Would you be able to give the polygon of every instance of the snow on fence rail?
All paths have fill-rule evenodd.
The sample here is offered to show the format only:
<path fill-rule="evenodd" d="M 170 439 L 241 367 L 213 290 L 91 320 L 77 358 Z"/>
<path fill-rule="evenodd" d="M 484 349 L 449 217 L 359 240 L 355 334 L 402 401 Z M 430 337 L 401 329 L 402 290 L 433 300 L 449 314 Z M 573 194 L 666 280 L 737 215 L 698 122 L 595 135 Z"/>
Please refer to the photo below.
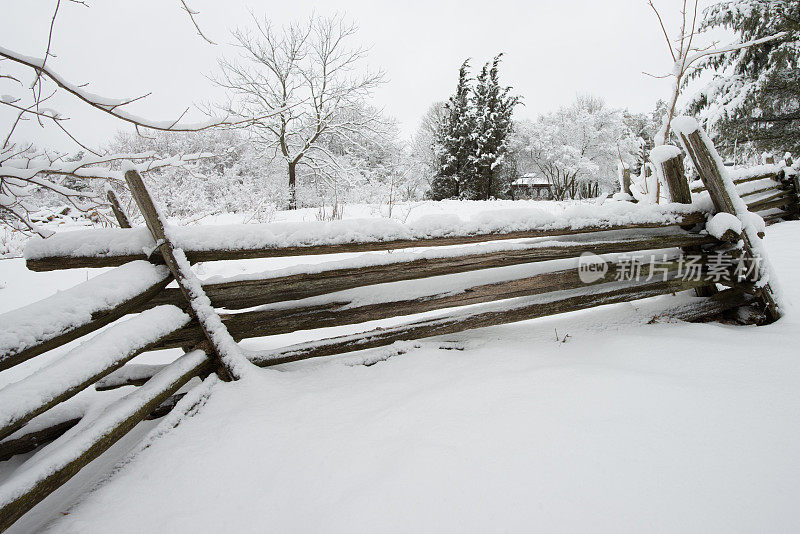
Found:
<path fill-rule="evenodd" d="M 163 337 L 188 323 L 190 317 L 175 306 L 164 305 L 146 311 L 115 325 L 86 341 L 51 364 L 21 380 L 11 384 L 0 390 L 0 439 L 7 437 L 37 415 L 73 396 L 107 374 L 122 366 L 136 355 L 155 346 Z"/>
<path fill-rule="evenodd" d="M 667 299 L 659 314 L 691 321 L 747 305 L 754 321 L 779 318 L 780 308 L 768 267 L 747 278 L 723 281 L 711 266 L 721 258 L 732 265 L 743 258 L 761 257 L 760 228 L 740 205 L 744 204 L 708 142 L 680 120 L 684 142 L 706 190 L 692 198 L 679 149 L 663 151 L 657 165 L 675 203 L 657 206 L 619 202 L 569 208 L 561 218 L 535 211 L 495 212 L 466 222 L 457 217 L 429 218 L 407 226 L 387 220 L 197 228 L 168 228 L 135 170 L 125 176 L 148 227 L 66 233 L 31 243 L 25 253 L 31 270 L 122 265 L 63 293 L 0 317 L 0 371 L 83 336 L 129 314 L 139 314 L 105 330 L 46 366 L 0 391 L 0 459 L 25 452 L 76 427 L 16 471 L 0 488 L 0 532 L 8 527 L 146 417 L 169 413 L 188 380 L 215 371 L 227 380 L 245 376 L 249 364 L 268 366 L 594 307 L 693 289 L 701 298 Z M 366 254 L 352 259 L 199 283 L 184 262 L 320 254 L 384 251 L 415 248 L 394 254 Z M 421 313 L 436 314 L 400 325 L 260 352 L 245 352 L 232 342 L 252 337 L 346 325 Z M 71 409 L 56 415 L 63 402 L 93 384 L 100 391 L 131 385 L 137 388 L 93 421 L 82 421 Z M 783 183 L 772 167 L 733 177 L 755 207 L 776 206 L 785 199 L 773 183 Z M 187 353 L 170 365 L 127 364 L 141 351 L 180 347 Z M 603 266 L 603 275 L 588 280 L 578 269 L 586 252 Z M 682 276 L 684 253 L 695 255 L 696 277 Z M 636 277 L 629 276 L 631 252 L 645 258 Z M 174 280 L 178 289 L 165 287 Z"/>
<path fill-rule="evenodd" d="M 0 370 L 8 368 L 91 332 L 116 320 L 152 299 L 164 289 L 170 281 L 169 272 L 165 267 L 153 265 L 144 261 L 135 261 L 91 279 L 80 285 L 14 311 L 0 315 Z"/>
<path fill-rule="evenodd" d="M 394 220 L 381 219 L 232 225 L 172 228 L 174 246 L 183 249 L 190 262 L 329 254 L 459 245 L 498 240 L 529 239 L 615 230 L 654 228 L 688 225 L 704 221 L 703 213 L 695 206 L 636 206 L 624 203 L 608 203 L 601 206 L 574 206 L 557 215 L 534 209 L 487 212 L 467 221 L 461 220 L 457 215 L 429 216 L 407 225 Z M 28 269 L 35 271 L 59 270 L 64 268 L 118 266 L 136 260 L 147 260 L 155 249 L 155 242 L 145 228 L 124 229 L 120 228 L 65 232 L 46 239 L 36 239 L 29 242 L 24 252 Z"/>

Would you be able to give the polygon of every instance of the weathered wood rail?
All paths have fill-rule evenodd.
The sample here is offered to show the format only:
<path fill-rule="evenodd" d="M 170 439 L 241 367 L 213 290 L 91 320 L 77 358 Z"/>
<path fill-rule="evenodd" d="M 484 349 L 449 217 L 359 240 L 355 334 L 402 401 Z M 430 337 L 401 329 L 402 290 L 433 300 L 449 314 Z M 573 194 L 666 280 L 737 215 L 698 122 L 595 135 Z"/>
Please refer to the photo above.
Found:
<path fill-rule="evenodd" d="M 732 180 L 741 197 L 745 202 L 749 211 L 761 215 L 768 224 L 784 220 L 796 220 L 800 214 L 800 187 L 798 183 L 797 174 L 775 165 L 764 165 L 766 169 L 759 172 L 754 172 Z M 691 185 L 691 193 L 701 194 L 707 191 L 707 187 L 703 183 L 701 179 Z"/>
<path fill-rule="evenodd" d="M 215 261 L 336 254 L 396 250 L 412 248 L 444 247 L 480 243 L 498 240 L 512 240 L 554 237 L 620 230 L 635 230 L 692 225 L 705 222 L 705 214 L 700 212 L 676 213 L 673 221 L 656 221 L 621 224 L 608 223 L 601 225 L 557 228 L 533 229 L 521 231 L 476 233 L 471 235 L 377 241 L 355 243 L 254 248 L 233 248 L 198 250 L 188 247 L 183 250 L 191 263 Z M 149 256 L 141 251 L 123 253 L 85 254 L 80 250 L 74 250 L 68 255 L 41 255 L 26 258 L 27 269 L 38 272 L 74 268 L 115 267 L 137 260 L 146 260 L 162 264 L 164 260 L 156 256 Z M 124 240 L 126 235 L 140 229 L 115 229 L 113 239 Z"/>
<path fill-rule="evenodd" d="M 742 210 L 762 211 L 769 217 L 791 218 L 797 214 L 797 179 L 770 169 L 735 178 L 730 188 L 708 142 L 697 132 L 683 132 L 684 146 L 704 185 L 689 184 L 683 172 L 682 155 L 660 163 L 660 171 L 674 203 L 663 209 L 625 203 L 624 216 L 558 220 L 498 229 L 449 230 L 438 235 L 415 234 L 402 228 L 387 237 L 356 237 L 347 242 L 281 241 L 252 245 L 252 239 L 239 240 L 240 246 L 201 246 L 168 229 L 136 171 L 129 171 L 125 177 L 148 226 L 86 234 L 86 244 L 76 232 L 28 254 L 27 267 L 36 271 L 85 267 L 118 267 L 58 296 L 0 317 L 0 326 L 15 343 L 0 344 L 0 372 L 77 339 L 82 342 L 57 360 L 0 390 L 0 460 L 30 451 L 52 439 L 53 453 L 17 471 L 0 488 L 0 532 L 6 529 L 145 418 L 162 416 L 174 407 L 190 380 L 215 372 L 227 380 L 241 376 L 229 344 L 248 338 L 364 323 L 409 315 L 407 324 L 245 354 L 254 365 L 267 366 L 383 346 L 397 341 L 453 334 L 467 330 L 692 290 L 699 296 L 660 308 L 659 315 L 693 321 L 746 306 L 777 320 L 781 312 L 768 284 L 757 284 L 757 275 L 740 281 L 730 266 L 720 280 L 719 257 L 733 264 L 760 255 L 760 238 L 749 225 L 741 235 L 731 230 L 715 237 L 704 231 L 709 213 L 692 204 L 692 195 L 710 195 L 716 212 L 727 212 L 743 218 Z M 198 282 L 187 262 L 362 253 L 373 253 L 303 269 L 299 267 L 233 279 Z M 81 417 L 52 417 L 49 426 L 35 423 L 92 384 L 99 391 L 132 386 L 130 394 L 112 403 L 94 423 L 81 426 Z M 44 329 L 35 319 L 61 307 L 65 299 L 85 300 L 99 291 L 105 296 L 67 319 L 52 320 Z M 185 354 L 169 365 L 140 365 L 130 362 L 143 351 L 181 348 Z M 602 275 L 588 279 L 580 269 L 586 260 L 602 266 Z M 131 226 L 115 195 L 109 196 L 121 226 Z M 113 277 L 134 267 L 139 277 L 127 284 Z M 693 256 L 694 276 L 687 276 L 686 256 Z M 374 252 L 405 250 L 388 255 Z M 112 324 L 92 337 L 86 335 Z"/>
<path fill-rule="evenodd" d="M 38 342 L 28 345 L 20 345 L 0 353 L 0 371 L 12 367 L 50 350 L 54 349 L 97 330 L 131 313 L 135 313 L 151 307 L 148 303 L 159 296 L 170 282 L 171 278 L 165 276 L 162 280 L 154 283 L 133 297 L 115 302 L 110 302 L 92 312 L 90 318 L 84 322 L 78 322 L 68 325 L 49 336 L 41 338 Z"/>

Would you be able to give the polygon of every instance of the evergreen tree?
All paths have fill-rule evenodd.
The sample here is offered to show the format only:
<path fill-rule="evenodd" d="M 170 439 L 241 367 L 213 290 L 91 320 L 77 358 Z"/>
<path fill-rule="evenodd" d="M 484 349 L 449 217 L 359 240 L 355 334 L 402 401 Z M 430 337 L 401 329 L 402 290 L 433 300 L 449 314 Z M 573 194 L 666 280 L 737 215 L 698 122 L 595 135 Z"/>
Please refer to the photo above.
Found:
<path fill-rule="evenodd" d="M 510 96 L 511 87 L 501 87 L 499 81 L 499 64 L 503 54 L 499 54 L 491 62 L 484 65 L 477 79 L 473 100 L 475 119 L 472 152 L 472 166 L 473 172 L 470 176 L 462 195 L 472 199 L 488 199 L 495 197 L 506 196 L 509 190 L 508 176 L 500 173 L 500 167 L 508 151 L 508 144 L 513 127 L 512 118 L 513 108 L 520 103 L 520 96 Z"/>
<path fill-rule="evenodd" d="M 508 144 L 513 125 L 511 119 L 514 107 L 520 102 L 520 97 L 510 95 L 511 87 L 500 87 L 499 72 L 500 54 L 484 66 L 473 89 L 468 71 L 469 59 L 461 65 L 456 92 L 445 105 L 445 117 L 436 136 L 437 153 L 440 160 L 437 174 L 431 184 L 430 197 L 436 200 L 447 198 L 485 199 L 507 195 L 511 175 L 501 172 L 501 165 L 508 152 Z"/>
<path fill-rule="evenodd" d="M 706 10 L 701 29 L 724 28 L 733 31 L 742 42 L 787 32 L 783 38 L 746 49 L 709 58 L 694 73 L 695 78 L 707 70 L 717 73 L 712 82 L 688 105 L 688 111 L 701 116 L 714 137 L 721 151 L 729 155 L 734 152 L 736 144 L 749 143 L 756 151 L 800 151 L 800 86 L 797 82 L 800 77 L 800 3 L 796 0 L 726 0 L 713 5 Z"/>
<path fill-rule="evenodd" d="M 474 118 L 471 95 L 472 90 L 468 71 L 469 67 L 469 60 L 465 60 L 459 70 L 459 78 L 456 92 L 445 105 L 445 116 L 436 137 L 437 153 L 440 159 L 439 169 L 431 184 L 430 197 L 435 200 L 441 200 L 447 198 L 458 198 L 463 195 L 462 184 L 470 178 L 474 172 L 472 165 Z"/>

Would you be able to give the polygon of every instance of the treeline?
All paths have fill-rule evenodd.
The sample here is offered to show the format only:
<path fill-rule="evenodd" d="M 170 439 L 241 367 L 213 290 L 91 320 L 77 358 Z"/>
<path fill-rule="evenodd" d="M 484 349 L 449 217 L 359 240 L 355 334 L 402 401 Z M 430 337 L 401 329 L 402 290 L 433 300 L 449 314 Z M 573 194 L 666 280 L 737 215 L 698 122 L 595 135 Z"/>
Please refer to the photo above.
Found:
<path fill-rule="evenodd" d="M 154 151 L 160 154 L 175 154 L 210 153 L 211 157 L 201 159 L 191 170 L 169 167 L 148 173 L 148 181 L 170 216 L 186 218 L 226 213 L 246 214 L 249 220 L 266 222 L 272 219 L 275 211 L 283 209 L 290 203 L 290 193 L 286 185 L 286 167 L 283 159 L 274 157 L 259 143 L 255 142 L 247 129 L 212 130 L 193 133 L 146 132 L 145 136 L 120 132 L 107 148 L 110 152 L 135 153 Z M 336 137 L 324 138 L 319 142 L 326 153 L 326 165 L 301 164 L 297 166 L 295 201 L 298 207 L 312 207 L 320 211 L 320 217 L 339 217 L 346 203 L 368 203 L 389 204 L 422 198 L 427 188 L 425 174 L 401 140 L 395 124 L 387 119 L 380 131 L 362 132 L 359 143 L 344 143 Z"/>
<path fill-rule="evenodd" d="M 514 118 L 514 111 L 523 103 L 522 97 L 500 81 L 501 54 L 472 75 L 468 60 L 459 67 L 455 91 L 447 101 L 432 104 L 413 139 L 402 140 L 396 122 L 368 104 L 371 90 L 384 81 L 381 71 L 374 71 L 355 77 L 346 74 L 365 58 L 365 49 L 349 44 L 357 29 L 339 16 L 330 18 L 313 16 L 300 25 L 278 28 L 257 20 L 261 32 L 233 31 L 246 62 L 222 57 L 216 81 L 230 96 L 222 112 L 263 118 L 241 129 L 211 130 L 188 134 L 148 132 L 144 137 L 122 133 L 102 149 L 103 153 L 155 152 L 163 156 L 210 151 L 214 156 L 200 161 L 195 169 L 167 168 L 150 174 L 150 183 L 172 216 L 185 218 L 217 213 L 248 213 L 248 217 L 267 221 L 278 208 L 315 207 L 333 217 L 341 216 L 343 204 L 361 202 L 387 205 L 416 199 L 472 199 L 511 198 L 513 180 L 530 174 L 548 182 L 555 199 L 585 198 L 618 191 L 620 170 L 627 167 L 634 175 L 647 173 L 647 156 L 666 110 L 662 101 L 648 114 L 610 108 L 599 98 L 583 94 L 568 105 L 530 120 Z M 700 117 L 725 157 L 738 163 L 755 163 L 763 152 L 800 152 L 800 52 L 800 3 L 781 0 L 739 0 L 716 3 L 705 12 L 701 29 L 729 29 L 743 42 L 782 32 L 783 38 L 736 53 L 716 56 L 699 65 L 695 75 L 711 73 L 711 81 L 690 100 L 686 111 Z M 26 210 L 62 202 L 55 193 L 44 190 L 39 197 L 26 199 Z M 88 190 L 97 185 L 67 177 L 69 187 Z M 292 39 L 300 31 L 316 36 L 312 39 Z"/>
<path fill-rule="evenodd" d="M 511 94 L 512 88 L 500 85 L 499 76 L 500 54 L 491 63 L 487 63 L 474 80 L 470 77 L 468 60 L 461 65 L 455 93 L 446 102 L 433 105 L 423 119 L 413 144 L 414 154 L 431 176 L 427 197 L 436 200 L 452 198 L 478 200 L 513 197 L 512 184 L 517 178 L 534 175 L 549 183 L 552 194 L 556 200 L 586 198 L 617 191 L 620 168 L 627 168 L 638 174 L 643 167 L 648 150 L 652 145 L 663 103 L 652 113 L 632 113 L 626 110 L 608 108 L 600 98 L 582 94 L 571 104 L 532 120 L 512 120 L 513 109 L 521 103 L 521 97 Z"/>

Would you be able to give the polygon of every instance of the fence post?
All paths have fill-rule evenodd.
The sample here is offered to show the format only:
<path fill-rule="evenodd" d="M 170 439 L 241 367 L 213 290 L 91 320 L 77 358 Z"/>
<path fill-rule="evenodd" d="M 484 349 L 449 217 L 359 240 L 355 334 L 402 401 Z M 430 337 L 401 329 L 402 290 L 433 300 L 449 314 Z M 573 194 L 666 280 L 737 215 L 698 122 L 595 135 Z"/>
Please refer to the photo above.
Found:
<path fill-rule="evenodd" d="M 121 205 L 115 192 L 109 187 L 107 190 L 107 199 L 109 202 L 113 212 L 121 228 L 130 228 L 132 227 L 128 218 L 121 206 Z"/>
<path fill-rule="evenodd" d="M 628 195 L 633 199 L 634 198 L 632 193 L 631 186 L 631 172 L 629 168 L 623 168 L 622 173 L 622 192 Z"/>
<path fill-rule="evenodd" d="M 219 320 L 215 312 L 202 309 L 199 301 L 204 300 L 210 303 L 199 282 L 190 280 L 192 273 L 185 272 L 175 255 L 175 250 L 170 240 L 166 234 L 164 223 L 139 173 L 134 170 L 130 170 L 125 173 L 125 179 L 130 189 L 132 195 L 142 214 L 155 242 L 175 280 L 184 298 L 189 305 L 189 312 L 197 322 L 209 346 L 211 354 L 219 365 L 218 373 L 223 378 L 229 380 L 235 380 L 239 378 L 239 373 L 234 364 L 225 357 L 225 351 L 221 344 L 220 335 L 230 335 L 226 332 L 214 332 L 206 324 L 209 315 L 213 314 Z"/>
<path fill-rule="evenodd" d="M 685 174 L 682 153 L 675 156 L 660 163 L 654 163 L 660 166 L 661 176 L 663 177 L 668 189 L 671 201 L 684 204 L 691 204 L 691 193 L 688 180 Z"/>
<path fill-rule="evenodd" d="M 751 225 L 746 224 L 748 210 L 735 188 L 732 181 L 724 175 L 725 171 L 713 145 L 696 121 L 687 117 L 681 117 L 673 124 L 685 150 L 689 155 L 700 177 L 709 193 L 716 212 L 723 212 L 735 215 L 742 221 L 744 228 L 742 234 L 744 261 L 755 263 L 759 268 L 758 278 L 765 281 L 756 291 L 757 296 L 761 302 L 769 318 L 774 321 L 780 318 L 780 312 L 763 263 L 756 263 L 761 261 L 760 252 L 761 239 Z"/>
<path fill-rule="evenodd" d="M 683 154 L 678 154 L 664 161 L 653 161 L 656 167 L 658 172 L 666 184 L 668 189 L 671 201 L 676 203 L 687 204 L 692 204 L 691 193 L 688 180 L 685 174 L 683 159 Z M 716 284 L 712 283 L 708 285 L 695 288 L 696 295 L 702 297 L 710 297 L 718 292 Z M 692 255 L 702 253 L 701 247 L 689 247 L 682 249 L 684 253 Z"/>
<path fill-rule="evenodd" d="M 793 167 L 793 161 L 790 155 L 784 161 L 786 166 L 783 170 L 780 179 L 783 185 L 784 189 L 788 191 L 793 198 L 793 203 L 787 211 L 791 212 L 783 219 L 796 220 L 800 218 L 800 184 L 799 173 Z"/>

